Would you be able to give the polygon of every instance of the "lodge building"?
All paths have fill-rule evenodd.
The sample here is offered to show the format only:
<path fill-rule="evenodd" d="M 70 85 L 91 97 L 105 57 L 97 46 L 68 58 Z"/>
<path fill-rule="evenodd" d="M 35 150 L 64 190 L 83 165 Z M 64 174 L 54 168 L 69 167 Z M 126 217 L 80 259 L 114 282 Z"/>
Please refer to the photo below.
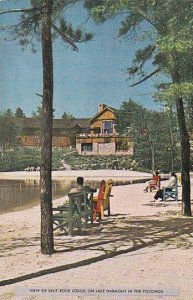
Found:
<path fill-rule="evenodd" d="M 131 138 L 128 136 L 120 135 L 116 130 L 116 110 L 104 104 L 100 104 L 98 107 L 98 112 L 91 118 L 73 119 L 67 122 L 62 119 L 53 119 L 53 138 L 52 143 L 53 147 L 68 147 L 72 146 L 75 147 L 80 155 L 133 155 L 133 144 Z M 40 131 L 41 121 L 37 118 L 15 118 L 16 125 L 20 128 L 20 134 L 18 138 L 20 145 L 26 147 L 40 147 Z"/>
<path fill-rule="evenodd" d="M 131 139 L 127 136 L 123 136 L 119 134 L 116 130 L 116 110 L 103 104 L 100 104 L 98 108 L 98 113 L 89 120 L 90 129 L 88 133 L 81 133 L 76 136 L 76 148 L 79 154 L 84 155 L 133 155 L 133 145 Z"/>
<path fill-rule="evenodd" d="M 53 147 L 58 147 L 62 148 L 65 147 L 67 148 L 71 146 L 75 146 L 76 142 L 76 134 L 86 131 L 89 125 L 89 118 L 84 118 L 80 119 L 74 119 L 69 121 L 71 122 L 67 124 L 65 120 L 61 119 L 53 119 L 53 127 L 52 136 L 53 134 L 52 143 Z M 20 134 L 18 140 L 21 146 L 28 147 L 40 147 L 40 134 L 41 120 L 38 118 L 15 118 L 15 123 L 20 130 Z"/>

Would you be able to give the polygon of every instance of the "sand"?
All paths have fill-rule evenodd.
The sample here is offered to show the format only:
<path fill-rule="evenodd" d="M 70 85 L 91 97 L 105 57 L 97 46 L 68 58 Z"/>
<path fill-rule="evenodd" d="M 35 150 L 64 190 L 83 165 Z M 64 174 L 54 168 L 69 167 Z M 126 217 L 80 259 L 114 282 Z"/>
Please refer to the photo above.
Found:
<path fill-rule="evenodd" d="M 83 176 L 85 178 L 97 179 L 99 180 L 110 177 L 114 179 L 119 179 L 119 180 L 123 179 L 127 180 L 131 178 L 134 179 L 146 178 L 150 178 L 153 176 L 152 175 L 148 173 L 135 171 L 125 170 L 72 170 L 68 170 L 66 171 L 53 171 L 52 174 L 52 179 L 56 180 L 60 180 L 64 178 L 75 178 L 79 176 Z M 16 172 L 0 172 L 0 179 L 12 179 L 16 180 L 29 179 L 39 179 L 40 175 L 40 172 L 38 171 L 27 172 L 23 171 L 20 171 Z"/>
<path fill-rule="evenodd" d="M 131 184 L 133 185 L 114 186 L 112 191 L 111 206 L 111 216 L 106 218 L 99 224 L 95 224 L 83 230 L 81 235 L 69 237 L 60 232 L 55 232 L 54 237 L 56 252 L 49 257 L 40 253 L 40 210 L 38 206 L 22 211 L 3 214 L 0 221 L 1 235 L 1 247 L 0 262 L 1 266 L 0 285 L 0 300 L 9 299 L 127 299 L 193 299 L 193 256 L 192 252 L 193 240 L 192 217 L 183 217 L 181 212 L 182 206 L 181 202 L 169 201 L 165 203 L 161 202 L 152 202 L 154 193 L 143 193 L 144 184 Z M 111 171 L 107 175 L 115 178 L 119 173 Z M 62 197 L 53 204 L 55 205 L 65 202 Z M 133 173 L 133 177 L 145 175 Z M 97 175 L 106 176 L 102 171 Z"/>

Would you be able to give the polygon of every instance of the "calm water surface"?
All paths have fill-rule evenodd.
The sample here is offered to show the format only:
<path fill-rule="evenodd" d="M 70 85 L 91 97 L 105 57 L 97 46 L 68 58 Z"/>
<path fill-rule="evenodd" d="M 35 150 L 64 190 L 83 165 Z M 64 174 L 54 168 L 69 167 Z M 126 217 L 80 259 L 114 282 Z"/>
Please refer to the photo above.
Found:
<path fill-rule="evenodd" d="M 33 180 L 0 180 L 0 213 L 15 211 L 24 209 L 40 204 L 40 189 L 39 180 Z M 60 181 L 53 181 L 52 186 L 53 200 L 61 197 L 67 195 L 71 188 L 76 186 L 76 180 L 71 180 L 68 179 Z M 85 184 L 90 186 L 94 188 L 98 188 L 100 182 L 92 181 L 85 181 Z"/>

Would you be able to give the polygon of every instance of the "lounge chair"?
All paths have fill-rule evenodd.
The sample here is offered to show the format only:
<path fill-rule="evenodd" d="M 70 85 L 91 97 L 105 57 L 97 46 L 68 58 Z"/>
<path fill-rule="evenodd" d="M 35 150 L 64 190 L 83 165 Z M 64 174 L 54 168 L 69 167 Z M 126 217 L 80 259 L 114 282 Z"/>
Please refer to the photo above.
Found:
<path fill-rule="evenodd" d="M 111 193 L 113 182 L 112 178 L 106 181 L 108 182 L 105 182 L 105 180 L 102 180 L 100 184 L 99 191 L 97 197 L 94 197 L 94 202 L 93 217 L 94 221 L 96 221 L 98 216 L 98 218 L 99 220 L 103 218 L 104 218 L 104 211 L 108 210 L 108 217 L 110 214 L 110 197 L 112 196 Z"/>

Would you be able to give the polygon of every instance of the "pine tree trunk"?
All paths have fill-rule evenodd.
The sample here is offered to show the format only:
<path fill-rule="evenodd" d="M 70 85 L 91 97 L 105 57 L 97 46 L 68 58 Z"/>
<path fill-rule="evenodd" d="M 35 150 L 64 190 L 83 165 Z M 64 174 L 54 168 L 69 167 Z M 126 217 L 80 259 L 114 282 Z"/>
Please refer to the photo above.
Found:
<path fill-rule="evenodd" d="M 181 167 L 182 189 L 182 203 L 183 215 L 186 216 L 191 216 L 191 209 L 190 188 L 190 145 L 188 131 L 187 131 L 185 115 L 184 110 L 183 98 L 179 96 L 179 97 L 176 98 L 176 105 L 178 122 L 180 135 L 181 151 Z M 177 56 L 174 56 L 174 61 L 176 65 L 172 71 L 171 73 L 172 75 L 172 79 L 174 83 L 180 84 L 180 74 L 178 70 L 177 63 Z"/>
<path fill-rule="evenodd" d="M 41 141 L 41 169 L 40 174 L 41 196 L 41 253 L 49 255 L 53 253 L 54 249 L 53 235 L 52 212 L 52 181 L 51 177 L 52 157 L 52 122 L 53 100 L 53 66 L 52 49 L 51 26 L 52 0 L 43 0 L 44 9 L 43 7 L 42 34 L 42 52 L 43 74 L 43 93 L 42 108 Z"/>
<path fill-rule="evenodd" d="M 191 216 L 191 209 L 190 188 L 190 176 L 189 172 L 190 168 L 190 146 L 188 133 L 186 128 L 186 124 L 184 111 L 183 100 L 182 98 L 178 98 L 177 100 L 176 98 L 176 103 L 178 119 L 179 126 L 180 132 L 181 152 L 181 168 L 182 175 L 181 173 L 182 181 L 182 195 L 183 215 L 186 216 Z"/>
<path fill-rule="evenodd" d="M 172 107 L 169 107 L 169 115 L 168 117 L 169 121 L 168 119 L 169 129 L 170 134 L 171 146 L 171 170 L 174 171 L 174 166 L 175 156 L 175 152 L 174 148 L 175 146 L 173 132 L 174 132 L 173 129 L 173 120 L 172 111 Z"/>
<path fill-rule="evenodd" d="M 189 121 L 189 125 L 188 123 L 190 131 L 192 132 L 193 130 L 193 96 L 189 99 L 188 103 L 188 107 Z"/>
<path fill-rule="evenodd" d="M 155 151 L 153 143 L 152 142 L 151 151 L 151 160 L 152 174 L 155 170 Z"/>

